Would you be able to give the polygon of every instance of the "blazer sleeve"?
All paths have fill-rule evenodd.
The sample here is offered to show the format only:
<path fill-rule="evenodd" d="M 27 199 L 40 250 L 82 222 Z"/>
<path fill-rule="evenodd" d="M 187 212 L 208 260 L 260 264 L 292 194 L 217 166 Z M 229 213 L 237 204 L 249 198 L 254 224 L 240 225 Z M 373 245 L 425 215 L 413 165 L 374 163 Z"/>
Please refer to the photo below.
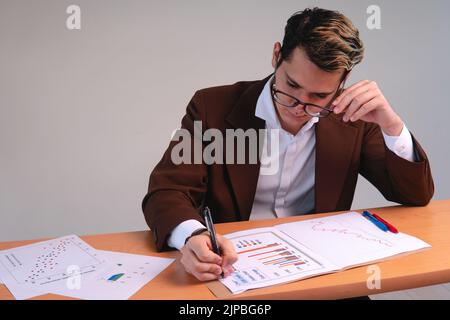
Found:
<path fill-rule="evenodd" d="M 414 153 L 416 158 L 416 162 L 411 162 L 398 156 L 386 147 L 379 125 L 365 123 L 360 166 L 360 173 L 380 191 L 387 200 L 405 205 L 416 206 L 423 206 L 428 204 L 434 193 L 434 186 L 429 161 L 425 152 L 418 142 L 412 134 Z"/>
<path fill-rule="evenodd" d="M 174 164 L 171 159 L 172 149 L 181 141 L 171 141 L 162 158 L 152 172 L 149 179 L 148 192 L 142 202 L 142 209 L 147 223 L 152 231 L 156 245 L 158 251 L 174 250 L 167 245 L 167 241 L 172 231 L 176 226 L 184 221 L 191 219 L 195 219 L 205 224 L 199 213 L 199 209 L 202 205 L 207 186 L 207 168 L 205 164 L 194 164 L 193 160 L 194 144 L 194 121 L 203 121 L 206 117 L 204 113 L 200 110 L 201 98 L 199 92 L 196 92 L 187 107 L 186 113 L 181 122 L 181 129 L 187 130 L 192 138 L 191 141 L 191 163 Z"/>

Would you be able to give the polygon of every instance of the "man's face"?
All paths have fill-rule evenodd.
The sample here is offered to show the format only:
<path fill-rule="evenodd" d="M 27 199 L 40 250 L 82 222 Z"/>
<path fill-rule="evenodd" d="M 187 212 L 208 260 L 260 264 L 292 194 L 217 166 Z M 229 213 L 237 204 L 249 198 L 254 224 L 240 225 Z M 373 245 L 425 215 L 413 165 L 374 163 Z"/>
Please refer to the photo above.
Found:
<path fill-rule="evenodd" d="M 275 71 L 275 84 L 277 89 L 291 95 L 304 102 L 312 103 L 324 107 L 328 105 L 335 95 L 341 81 L 344 70 L 340 70 L 332 72 L 327 72 L 321 69 L 311 62 L 303 49 L 297 48 L 292 53 L 290 61 L 283 61 L 279 68 Z M 291 131 L 297 131 L 312 117 L 305 113 L 303 105 L 299 105 L 294 108 L 289 108 L 281 105 L 274 101 L 279 119 L 281 124 L 284 129 L 292 133 Z M 276 43 L 274 49 L 272 64 L 275 69 L 279 56 L 280 44 Z"/>

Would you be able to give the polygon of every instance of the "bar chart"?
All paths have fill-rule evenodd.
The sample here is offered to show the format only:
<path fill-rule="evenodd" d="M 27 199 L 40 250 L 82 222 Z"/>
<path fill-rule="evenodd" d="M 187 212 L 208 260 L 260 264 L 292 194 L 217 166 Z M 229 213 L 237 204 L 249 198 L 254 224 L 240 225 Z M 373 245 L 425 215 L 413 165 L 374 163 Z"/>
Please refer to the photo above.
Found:
<path fill-rule="evenodd" d="M 272 232 L 263 232 L 259 233 L 231 239 L 239 256 L 238 262 L 234 265 L 235 271 L 231 274 L 232 281 L 235 286 L 244 286 L 260 282 L 270 281 L 322 268 L 321 264 L 300 250 L 293 242 L 289 242 Z"/>

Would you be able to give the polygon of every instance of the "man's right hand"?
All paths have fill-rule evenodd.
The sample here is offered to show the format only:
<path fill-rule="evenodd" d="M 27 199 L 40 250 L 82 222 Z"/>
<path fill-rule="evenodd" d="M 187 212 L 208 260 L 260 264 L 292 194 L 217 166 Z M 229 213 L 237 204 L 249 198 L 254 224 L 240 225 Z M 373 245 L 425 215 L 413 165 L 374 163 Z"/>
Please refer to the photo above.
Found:
<path fill-rule="evenodd" d="M 231 274 L 233 271 L 232 265 L 237 261 L 238 256 L 231 241 L 218 234 L 216 236 L 223 257 L 221 257 L 213 252 L 209 234 L 206 230 L 205 233 L 191 237 L 183 247 L 181 250 L 182 257 L 181 262 L 187 272 L 191 274 L 201 281 L 208 281 L 218 279 L 223 271 L 225 277 Z"/>

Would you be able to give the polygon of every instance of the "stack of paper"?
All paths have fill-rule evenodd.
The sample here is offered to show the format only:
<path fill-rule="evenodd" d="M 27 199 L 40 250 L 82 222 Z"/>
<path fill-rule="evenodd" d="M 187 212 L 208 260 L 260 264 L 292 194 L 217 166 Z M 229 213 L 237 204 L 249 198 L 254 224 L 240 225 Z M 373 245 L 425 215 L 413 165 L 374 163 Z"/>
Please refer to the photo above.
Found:
<path fill-rule="evenodd" d="M 16 299 L 25 299 L 44 294 L 50 293 L 83 299 L 127 299 L 172 263 L 174 259 L 161 258 L 115 252 L 96 250 L 75 235 L 64 237 L 11 249 L 0 251 L 0 277 Z"/>

